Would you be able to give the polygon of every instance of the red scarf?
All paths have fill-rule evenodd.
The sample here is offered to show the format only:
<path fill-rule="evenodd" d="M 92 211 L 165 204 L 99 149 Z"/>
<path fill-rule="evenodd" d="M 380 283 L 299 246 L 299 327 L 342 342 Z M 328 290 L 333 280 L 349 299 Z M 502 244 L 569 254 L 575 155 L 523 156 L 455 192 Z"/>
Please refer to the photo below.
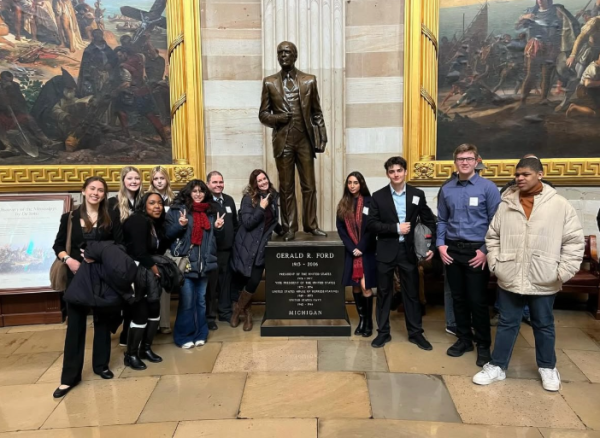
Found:
<path fill-rule="evenodd" d="M 349 235 L 352 241 L 357 246 L 361 238 L 361 234 L 364 200 L 362 195 L 359 195 L 357 199 L 354 215 L 348 215 L 345 219 L 345 224 Z M 353 263 L 352 280 L 359 283 L 363 277 L 364 273 L 362 257 L 353 257 Z"/>
<path fill-rule="evenodd" d="M 193 203 L 192 207 L 193 217 L 193 227 L 192 232 L 191 243 L 194 245 L 200 246 L 202 242 L 203 238 L 204 230 L 210 230 L 210 222 L 206 214 L 209 207 L 209 203 Z"/>

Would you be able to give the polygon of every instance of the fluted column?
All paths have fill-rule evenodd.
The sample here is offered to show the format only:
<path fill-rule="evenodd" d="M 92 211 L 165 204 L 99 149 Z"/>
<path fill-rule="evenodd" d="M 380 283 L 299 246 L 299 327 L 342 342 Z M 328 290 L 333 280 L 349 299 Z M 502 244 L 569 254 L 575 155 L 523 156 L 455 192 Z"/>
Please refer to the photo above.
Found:
<path fill-rule="evenodd" d="M 322 154 L 317 154 L 316 173 L 318 196 L 318 214 L 320 227 L 325 230 L 335 230 L 335 213 L 337 202 L 341 196 L 344 179 L 344 66 L 345 62 L 344 13 L 344 0 L 262 0 L 263 30 L 263 73 L 265 77 L 279 71 L 276 49 L 281 40 L 295 43 L 299 51 L 296 66 L 299 70 L 316 75 L 322 108 L 328 136 L 326 152 Z M 272 150 L 271 130 L 265 127 L 265 156 L 268 174 L 278 175 Z M 297 184 L 297 197 L 300 209 L 301 194 Z"/>

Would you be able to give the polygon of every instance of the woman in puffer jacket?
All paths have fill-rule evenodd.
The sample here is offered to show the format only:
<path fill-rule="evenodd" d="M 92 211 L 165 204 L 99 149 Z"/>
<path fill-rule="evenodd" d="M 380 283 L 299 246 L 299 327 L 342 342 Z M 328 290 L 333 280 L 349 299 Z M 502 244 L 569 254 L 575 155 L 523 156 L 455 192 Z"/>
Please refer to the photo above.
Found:
<path fill-rule="evenodd" d="M 241 315 L 245 314 L 244 332 L 252 329 L 251 299 L 261 280 L 265 266 L 265 248 L 274 231 L 278 234 L 282 234 L 282 229 L 279 223 L 278 196 L 267 174 L 263 170 L 255 169 L 249 177 L 249 184 L 244 190 L 244 194 L 239 211 L 239 219 L 240 227 L 235 237 L 231 261 L 232 268 L 235 273 L 234 284 L 242 289 L 238 300 L 234 305 L 230 325 L 236 328 L 239 324 Z"/>
<path fill-rule="evenodd" d="M 529 306 L 536 347 L 536 359 L 544 390 L 558 391 L 560 387 L 560 375 L 556 367 L 555 344 L 555 330 L 553 312 L 554 299 L 564 283 L 573 277 L 580 268 L 584 251 L 584 235 L 577 213 L 570 203 L 547 184 L 542 183 L 543 168 L 539 158 L 524 158 L 517 164 L 515 175 L 516 185 L 505 192 L 500 206 L 490 225 L 486 237 L 487 261 L 498 282 L 498 300 L 500 315 L 491 362 L 484 365 L 483 370 L 473 377 L 473 382 L 480 385 L 486 385 L 506 378 L 506 372 L 518 334 L 525 304 Z"/>
<path fill-rule="evenodd" d="M 211 194 L 207 186 L 203 181 L 195 179 L 189 182 L 178 194 L 167 215 L 167 225 L 166 229 L 167 237 L 173 241 L 170 250 L 173 257 L 189 257 L 189 262 L 184 269 L 185 282 L 180 292 L 179 304 L 173 334 L 175 344 L 180 347 L 186 349 L 203 346 L 206 342 L 208 335 L 208 325 L 206 317 L 206 303 L 205 298 L 209 272 L 217 268 L 217 250 L 215 232 L 222 228 L 225 219 L 218 214 Z"/>

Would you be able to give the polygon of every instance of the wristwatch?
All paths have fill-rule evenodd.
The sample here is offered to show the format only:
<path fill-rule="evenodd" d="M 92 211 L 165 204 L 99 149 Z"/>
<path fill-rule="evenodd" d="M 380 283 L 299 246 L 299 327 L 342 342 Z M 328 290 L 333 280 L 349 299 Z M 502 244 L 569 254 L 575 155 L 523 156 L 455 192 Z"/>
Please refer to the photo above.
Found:
<path fill-rule="evenodd" d="M 72 258 L 68 255 L 67 255 L 63 257 L 62 260 L 63 263 L 67 263 L 65 262 L 70 258 Z"/>

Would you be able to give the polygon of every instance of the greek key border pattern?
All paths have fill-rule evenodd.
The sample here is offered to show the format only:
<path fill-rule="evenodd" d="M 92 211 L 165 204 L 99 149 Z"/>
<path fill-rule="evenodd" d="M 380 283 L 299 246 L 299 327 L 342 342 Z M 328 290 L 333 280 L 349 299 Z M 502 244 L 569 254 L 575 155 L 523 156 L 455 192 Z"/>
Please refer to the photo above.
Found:
<path fill-rule="evenodd" d="M 587 161 L 583 159 L 566 159 L 562 160 L 556 159 L 554 160 L 544 160 L 544 172 L 546 177 L 552 181 L 564 185 L 583 185 L 596 183 L 600 177 L 600 162 L 596 161 Z M 455 169 L 453 161 L 421 161 L 414 164 L 413 169 L 413 178 L 421 183 L 439 183 L 449 178 Z M 485 161 L 486 169 L 482 172 L 482 176 L 500 182 L 512 179 L 515 171 L 518 160 L 507 160 L 505 161 L 495 160 Z"/>

